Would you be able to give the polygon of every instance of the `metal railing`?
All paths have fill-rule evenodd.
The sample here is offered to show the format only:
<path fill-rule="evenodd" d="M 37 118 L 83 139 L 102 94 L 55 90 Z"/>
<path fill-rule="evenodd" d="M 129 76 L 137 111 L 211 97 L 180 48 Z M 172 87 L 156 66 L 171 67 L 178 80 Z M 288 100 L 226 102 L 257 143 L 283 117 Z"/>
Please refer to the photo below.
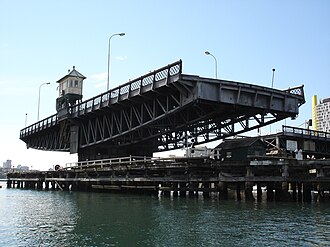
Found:
<path fill-rule="evenodd" d="M 313 130 L 295 127 L 287 126 L 283 125 L 282 128 L 283 135 L 284 134 L 289 134 L 305 138 L 311 139 L 315 139 L 330 140 L 330 133 L 328 132 L 317 131 Z"/>
<path fill-rule="evenodd" d="M 20 138 L 24 138 L 26 136 L 30 135 L 46 128 L 48 128 L 57 124 L 57 114 L 55 114 L 51 116 L 40 121 L 25 128 L 20 131 Z"/>
<path fill-rule="evenodd" d="M 180 60 L 178 61 L 156 70 L 138 78 L 121 85 L 106 92 L 87 100 L 72 106 L 67 110 L 71 114 L 78 114 L 78 115 L 86 113 L 87 110 L 92 111 L 108 105 L 112 102 L 117 102 L 121 96 L 126 95 L 130 95 L 131 92 L 136 92 L 141 91 L 142 88 L 149 86 L 157 82 L 168 79 L 171 77 L 179 75 L 182 73 L 182 61 Z M 25 128 L 20 131 L 20 138 L 23 138 L 46 128 L 56 125 L 58 121 L 57 113 L 51 116 L 29 126 Z"/>
<path fill-rule="evenodd" d="M 65 164 L 65 167 L 60 168 L 66 170 L 78 169 L 99 168 L 104 168 L 119 165 L 124 166 L 122 165 L 143 164 L 158 162 L 173 162 L 173 161 L 178 158 L 163 158 L 157 157 L 137 156 L 130 156 L 126 157 L 122 157 L 106 159 L 94 160 L 89 160 L 77 162 L 73 162 Z"/>
<path fill-rule="evenodd" d="M 149 73 L 145 75 L 121 85 L 108 91 L 71 107 L 69 111 L 72 114 L 76 114 L 80 115 L 109 105 L 112 103 L 115 103 L 119 101 L 120 97 L 125 95 L 130 96 L 134 92 L 140 92 L 142 88 L 152 85 L 157 82 L 168 79 L 173 76 L 178 75 L 182 73 L 182 61 L 180 60 L 176 62 L 168 65 L 164 67 Z"/>
<path fill-rule="evenodd" d="M 304 89 L 304 85 L 300 85 L 302 86 L 292 87 L 294 88 L 289 88 L 283 91 L 290 93 L 290 94 L 300 96 L 300 98 L 303 100 L 299 103 L 299 107 L 300 106 L 305 103 L 305 97 L 303 87 Z"/>

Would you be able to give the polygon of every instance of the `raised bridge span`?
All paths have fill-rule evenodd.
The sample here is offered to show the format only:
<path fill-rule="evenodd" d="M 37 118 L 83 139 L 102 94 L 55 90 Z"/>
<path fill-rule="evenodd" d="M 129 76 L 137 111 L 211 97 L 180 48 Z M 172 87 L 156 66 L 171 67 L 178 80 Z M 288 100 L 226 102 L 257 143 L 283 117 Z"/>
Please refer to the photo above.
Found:
<path fill-rule="evenodd" d="M 294 87 L 286 90 L 280 90 L 246 83 L 217 79 L 206 78 L 182 73 L 182 61 L 180 60 L 87 100 L 68 107 L 51 116 L 20 130 L 20 139 L 26 143 L 28 148 L 58 151 L 68 151 L 78 154 L 79 161 L 101 159 L 131 155 L 144 155 L 151 156 L 153 152 L 177 149 L 209 142 L 246 132 L 279 121 L 288 117 L 295 118 L 299 111 L 299 107 L 305 103 L 303 86 Z"/>

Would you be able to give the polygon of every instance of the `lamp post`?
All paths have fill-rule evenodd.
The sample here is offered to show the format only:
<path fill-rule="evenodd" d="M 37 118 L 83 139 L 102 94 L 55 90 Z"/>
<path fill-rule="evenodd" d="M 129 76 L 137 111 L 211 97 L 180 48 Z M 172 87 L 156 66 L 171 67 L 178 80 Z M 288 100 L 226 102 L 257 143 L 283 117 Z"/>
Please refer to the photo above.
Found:
<path fill-rule="evenodd" d="M 275 69 L 274 67 L 272 70 L 272 79 L 271 88 L 273 88 L 274 83 Z M 271 133 L 271 123 L 270 125 L 270 135 Z M 286 124 L 286 119 L 285 121 L 285 126 Z"/>
<path fill-rule="evenodd" d="M 205 51 L 205 54 L 208 55 L 212 56 L 214 58 L 215 62 L 215 76 L 217 80 L 217 69 L 218 71 L 217 64 L 217 60 L 215 56 L 208 51 Z"/>
<path fill-rule="evenodd" d="M 39 117 L 40 103 L 40 97 L 41 87 L 44 85 L 48 85 L 51 83 L 49 82 L 45 83 L 42 83 L 39 87 L 38 103 L 38 110 L 37 117 L 37 121 L 39 121 Z"/>
<path fill-rule="evenodd" d="M 114 34 L 109 37 L 108 46 L 108 65 L 107 80 L 107 92 L 109 89 L 109 81 L 110 65 L 110 42 L 112 37 L 117 36 L 123 36 L 126 34 L 124 33 L 118 33 Z"/>
<path fill-rule="evenodd" d="M 275 68 L 273 68 L 272 71 L 272 87 L 273 89 L 274 80 L 275 72 Z"/>

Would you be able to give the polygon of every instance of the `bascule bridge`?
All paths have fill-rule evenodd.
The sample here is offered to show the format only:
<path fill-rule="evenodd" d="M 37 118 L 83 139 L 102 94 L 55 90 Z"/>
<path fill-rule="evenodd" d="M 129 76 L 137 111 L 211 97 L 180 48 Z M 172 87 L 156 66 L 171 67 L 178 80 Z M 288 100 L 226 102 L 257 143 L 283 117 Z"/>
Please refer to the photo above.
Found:
<path fill-rule="evenodd" d="M 182 61 L 180 60 L 128 82 L 87 100 L 82 100 L 82 92 L 84 76 L 74 68 L 70 73 L 59 80 L 59 96 L 56 101 L 57 113 L 27 127 L 20 131 L 20 139 L 26 143 L 27 147 L 41 150 L 64 151 L 78 154 L 79 161 L 111 158 L 120 156 L 137 155 L 151 156 L 155 152 L 178 149 L 218 140 L 265 126 L 289 117 L 294 119 L 299 111 L 299 107 L 305 103 L 303 86 L 293 87 L 286 90 L 280 90 L 246 83 L 201 77 L 182 73 Z"/>

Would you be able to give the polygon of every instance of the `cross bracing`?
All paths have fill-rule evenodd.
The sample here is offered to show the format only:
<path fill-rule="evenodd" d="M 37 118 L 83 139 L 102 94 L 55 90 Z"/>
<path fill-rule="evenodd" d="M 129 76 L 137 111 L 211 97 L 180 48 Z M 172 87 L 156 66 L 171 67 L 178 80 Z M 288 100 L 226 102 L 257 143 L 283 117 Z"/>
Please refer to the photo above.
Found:
<path fill-rule="evenodd" d="M 299 106 L 305 102 L 303 86 L 293 88 L 283 91 L 245 83 L 213 79 L 190 75 L 182 74 L 182 65 L 179 61 L 122 85 L 105 93 L 68 108 L 65 115 L 54 115 L 26 128 L 21 131 L 21 139 L 27 143 L 28 147 L 50 150 L 59 150 L 75 152 L 100 147 L 108 151 L 129 147 L 130 152 L 141 148 L 146 149 L 150 152 L 175 149 L 205 143 L 238 134 L 270 124 L 288 117 L 295 118 L 299 111 Z"/>

